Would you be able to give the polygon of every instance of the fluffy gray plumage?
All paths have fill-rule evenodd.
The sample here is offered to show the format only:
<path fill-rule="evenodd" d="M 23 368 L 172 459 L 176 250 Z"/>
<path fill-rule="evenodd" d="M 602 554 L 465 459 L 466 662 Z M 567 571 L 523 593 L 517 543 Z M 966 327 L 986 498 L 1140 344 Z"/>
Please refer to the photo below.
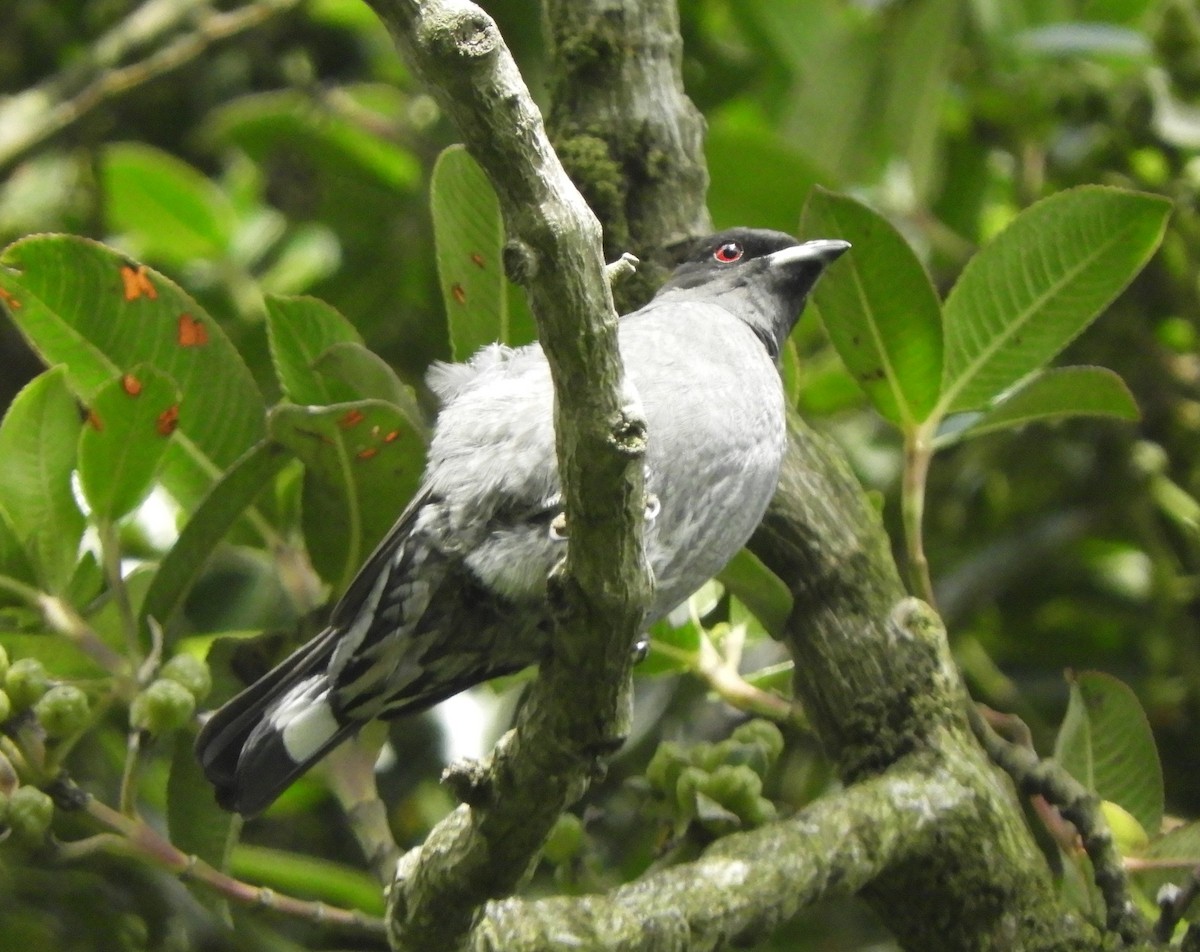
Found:
<path fill-rule="evenodd" d="M 552 419 L 553 392 L 546 358 L 537 344 L 517 349 L 489 346 L 466 365 L 438 365 L 429 380 L 443 403 L 419 491 L 343 597 L 327 629 L 211 716 L 197 740 L 197 754 L 223 805 L 247 815 L 262 811 L 299 774 L 365 721 L 419 710 L 483 680 L 538 662 L 549 630 L 545 580 L 567 544 L 555 520 L 561 511 Z M 664 615 L 728 562 L 754 531 L 774 491 L 786 439 L 783 395 L 776 360 L 809 291 L 825 267 L 849 246 L 839 241 L 798 242 L 782 233 L 736 228 L 702 241 L 648 306 L 620 319 L 619 344 L 628 379 L 636 388 L 647 422 L 647 552 L 657 584 L 647 623 Z"/>

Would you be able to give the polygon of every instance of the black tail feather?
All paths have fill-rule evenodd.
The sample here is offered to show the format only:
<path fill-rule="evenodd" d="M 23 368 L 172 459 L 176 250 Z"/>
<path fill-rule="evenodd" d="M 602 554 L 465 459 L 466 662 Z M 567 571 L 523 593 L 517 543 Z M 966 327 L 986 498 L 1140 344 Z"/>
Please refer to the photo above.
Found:
<path fill-rule="evenodd" d="M 326 629 L 213 713 L 197 735 L 195 752 L 205 775 L 214 786 L 217 799 L 222 807 L 248 815 L 262 811 L 301 773 L 321 755 L 314 756 L 299 764 L 288 757 L 281 739 L 274 744 L 269 743 L 270 726 L 267 720 L 276 702 L 303 680 L 323 672 L 336 645 L 338 633 L 336 629 Z M 354 729 L 354 725 L 348 725 L 320 751 L 322 755 Z"/>

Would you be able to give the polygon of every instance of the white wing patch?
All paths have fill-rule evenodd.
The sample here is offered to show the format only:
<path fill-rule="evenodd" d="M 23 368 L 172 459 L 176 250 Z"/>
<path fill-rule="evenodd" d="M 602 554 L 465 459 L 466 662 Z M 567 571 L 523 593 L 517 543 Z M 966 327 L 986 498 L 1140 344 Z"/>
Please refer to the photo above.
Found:
<path fill-rule="evenodd" d="M 316 755 L 338 731 L 339 727 L 328 701 L 327 681 L 323 675 L 315 675 L 299 682 L 281 698 L 269 716 L 270 725 L 279 733 L 288 756 L 296 763 L 305 763 Z"/>

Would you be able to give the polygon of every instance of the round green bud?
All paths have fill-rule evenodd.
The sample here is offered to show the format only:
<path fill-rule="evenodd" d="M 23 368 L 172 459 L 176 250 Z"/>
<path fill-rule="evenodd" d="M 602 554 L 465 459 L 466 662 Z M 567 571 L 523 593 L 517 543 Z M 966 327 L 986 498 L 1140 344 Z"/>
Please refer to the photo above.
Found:
<path fill-rule="evenodd" d="M 54 805 L 50 797 L 38 788 L 26 785 L 15 790 L 8 799 L 7 822 L 16 837 L 29 844 L 41 841 L 49 827 L 53 817 Z"/>
<path fill-rule="evenodd" d="M 0 689 L 0 724 L 8 720 L 13 711 L 13 705 L 6 691 Z"/>
<path fill-rule="evenodd" d="M 180 684 L 190 692 L 197 703 L 203 701 L 212 688 L 212 678 L 207 662 L 188 654 L 178 654 L 167 661 L 160 671 L 160 677 Z"/>
<path fill-rule="evenodd" d="M 659 745 L 645 771 L 646 779 L 653 789 L 667 796 L 673 796 L 680 772 L 688 765 L 687 753 L 679 744 L 669 741 L 664 741 Z"/>
<path fill-rule="evenodd" d="M 85 693 L 74 685 L 63 684 L 52 687 L 34 704 L 34 712 L 50 738 L 61 738 L 70 736 L 82 730 L 88 724 L 90 712 L 89 703 Z"/>
<path fill-rule="evenodd" d="M 6 676 L 9 669 L 10 664 L 8 655 L 3 645 L 0 645 L 0 682 L 2 682 Z"/>
<path fill-rule="evenodd" d="M 196 703 L 192 693 L 176 681 L 161 678 L 156 680 L 134 698 L 130 708 L 130 721 L 134 728 L 157 734 L 167 733 L 178 729 L 187 723 L 194 712 Z"/>
<path fill-rule="evenodd" d="M 761 748 L 769 765 L 773 765 L 777 761 L 785 746 L 782 732 L 776 724 L 764 719 L 754 719 L 736 727 L 731 735 L 734 740 L 744 744 L 751 744 Z"/>
<path fill-rule="evenodd" d="M 32 707 L 50 687 L 50 679 L 42 662 L 36 658 L 26 657 L 13 662 L 6 673 L 4 686 L 15 711 L 22 711 Z"/>

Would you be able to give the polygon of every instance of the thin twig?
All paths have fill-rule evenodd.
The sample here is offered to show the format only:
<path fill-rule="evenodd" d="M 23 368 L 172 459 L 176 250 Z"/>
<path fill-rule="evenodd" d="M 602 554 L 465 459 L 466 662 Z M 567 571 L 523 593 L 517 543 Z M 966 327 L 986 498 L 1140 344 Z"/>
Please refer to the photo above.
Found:
<path fill-rule="evenodd" d="M 129 816 L 108 806 L 89 794 L 79 791 L 83 798 L 81 809 L 100 824 L 119 834 L 123 842 L 118 845 L 112 840 L 92 838 L 83 842 L 92 844 L 92 848 L 113 847 L 139 855 L 180 876 L 195 880 L 241 904 L 266 908 L 279 913 L 321 924 L 333 925 L 377 936 L 385 935 L 384 920 L 358 911 L 333 907 L 322 902 L 308 901 L 277 893 L 273 890 L 240 881 L 216 869 L 196 856 L 185 854 L 141 819 Z M 63 844 L 63 848 L 70 852 L 70 844 Z"/>
<path fill-rule="evenodd" d="M 1008 773 L 1025 795 L 1041 795 L 1078 829 L 1084 849 L 1093 865 L 1095 881 L 1107 908 L 1107 926 L 1130 945 L 1147 940 L 1147 924 L 1134 904 L 1125 870 L 1100 807 L 1099 798 L 1054 763 L 1040 759 L 1032 749 L 1008 742 L 997 734 L 974 705 L 967 705 L 972 730 L 992 761 Z"/>
<path fill-rule="evenodd" d="M 195 60 L 216 43 L 260 26 L 279 14 L 298 5 L 301 0 L 260 0 L 227 12 L 213 12 L 195 17 L 190 32 L 164 45 L 141 60 L 125 66 L 106 66 L 104 60 L 82 67 L 77 64 L 67 73 L 58 75 L 10 100 L 0 112 L 0 176 L 45 142 L 69 129 L 101 105 Z M 133 44 L 113 42 L 105 60 L 121 55 Z M 140 7 L 114 31 L 128 30 L 141 12 Z M 75 91 L 80 72 L 95 74 Z M 178 10 L 187 13 L 194 4 L 179 3 Z"/>

